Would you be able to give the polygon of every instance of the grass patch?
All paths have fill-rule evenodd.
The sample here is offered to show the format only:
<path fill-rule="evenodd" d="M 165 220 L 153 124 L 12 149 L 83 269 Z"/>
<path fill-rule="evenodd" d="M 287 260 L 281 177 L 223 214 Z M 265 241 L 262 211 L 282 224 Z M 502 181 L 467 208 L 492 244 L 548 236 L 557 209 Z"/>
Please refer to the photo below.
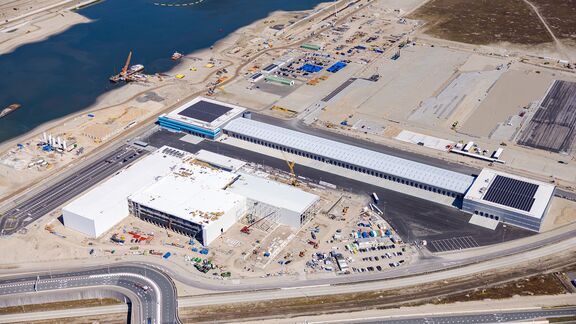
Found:
<path fill-rule="evenodd" d="M 539 11 L 557 38 L 564 39 L 571 39 L 576 41 L 576 0 L 530 0 L 531 3 L 538 7 Z"/>
<path fill-rule="evenodd" d="M 103 306 L 121 304 L 121 302 L 115 299 L 111 298 L 105 298 L 101 299 L 91 299 L 68 301 L 57 302 L 40 304 L 33 304 L 27 305 L 15 306 L 0 308 L 0 315 L 34 312 L 49 311 L 76 308 Z"/>
<path fill-rule="evenodd" d="M 576 316 L 566 316 L 564 317 L 556 317 L 548 318 L 546 319 L 550 322 L 548 323 L 553 323 L 570 322 L 575 322 L 576 320 Z"/>
<path fill-rule="evenodd" d="M 506 42 L 529 45 L 552 42 L 551 37 L 533 10 L 522 0 L 478 0 L 474 1 L 466 0 L 431 0 L 411 14 L 410 18 L 426 21 L 428 25 L 425 32 L 435 37 L 460 42 L 483 45 L 500 42 Z M 539 0 L 539 2 L 546 2 L 551 0 Z M 562 2 L 565 0 L 553 0 L 557 2 Z"/>
<path fill-rule="evenodd" d="M 433 304 L 447 304 L 456 302 L 475 301 L 490 299 L 501 299 L 510 298 L 514 296 L 554 295 L 566 293 L 566 290 L 559 280 L 552 274 L 547 274 L 543 275 L 538 275 L 519 280 L 498 285 L 486 288 L 479 288 L 463 293 L 451 295 L 433 300 Z"/>

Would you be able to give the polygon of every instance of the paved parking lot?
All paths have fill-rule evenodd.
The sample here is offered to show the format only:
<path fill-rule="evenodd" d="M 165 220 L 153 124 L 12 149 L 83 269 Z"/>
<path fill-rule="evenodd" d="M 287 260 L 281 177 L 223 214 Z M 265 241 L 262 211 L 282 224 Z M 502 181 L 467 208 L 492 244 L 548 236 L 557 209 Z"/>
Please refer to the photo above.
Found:
<path fill-rule="evenodd" d="M 438 240 L 431 241 L 428 247 L 432 252 L 442 252 L 456 250 L 461 250 L 470 248 L 479 247 L 479 245 L 476 241 L 472 236 L 466 236 L 462 237 L 458 237 Z"/>

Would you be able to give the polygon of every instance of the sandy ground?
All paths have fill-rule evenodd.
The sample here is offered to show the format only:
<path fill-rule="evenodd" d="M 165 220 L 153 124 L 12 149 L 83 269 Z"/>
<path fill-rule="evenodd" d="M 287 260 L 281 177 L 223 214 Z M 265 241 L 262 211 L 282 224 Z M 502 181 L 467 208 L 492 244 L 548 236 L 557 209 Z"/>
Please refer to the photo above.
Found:
<path fill-rule="evenodd" d="M 503 74 L 491 90 L 489 95 L 461 127 L 458 131 L 477 137 L 488 137 L 494 129 L 496 124 L 504 121 L 512 115 L 520 113 L 523 107 L 529 105 L 531 101 L 539 100 L 545 93 L 553 79 L 552 75 L 525 71 L 512 70 Z"/>
<path fill-rule="evenodd" d="M 551 200 L 548 211 L 541 228 L 542 231 L 547 231 L 572 223 L 576 221 L 576 202 L 569 201 L 555 197 Z"/>

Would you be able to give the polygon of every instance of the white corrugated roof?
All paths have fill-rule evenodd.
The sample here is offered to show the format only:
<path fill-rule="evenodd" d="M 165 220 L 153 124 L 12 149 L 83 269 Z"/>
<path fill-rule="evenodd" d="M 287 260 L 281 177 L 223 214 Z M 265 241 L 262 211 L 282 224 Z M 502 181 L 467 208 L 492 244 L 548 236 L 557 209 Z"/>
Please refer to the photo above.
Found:
<path fill-rule="evenodd" d="M 242 196 L 273 206 L 296 212 L 302 214 L 320 198 L 318 196 L 294 187 L 267 179 L 243 173 L 238 173 L 242 176 L 230 186 L 227 190 Z"/>
<path fill-rule="evenodd" d="M 126 198 L 134 192 L 139 190 L 156 182 L 157 178 L 170 173 L 171 169 L 182 163 L 183 158 L 163 153 L 167 146 L 162 148 L 125 169 L 118 174 L 114 176 L 85 193 L 62 208 L 72 213 L 75 213 L 89 219 L 103 222 L 107 219 L 113 219 L 109 226 L 111 226 L 120 221 L 129 214 L 127 202 Z M 175 152 L 181 153 L 183 157 L 191 158 L 190 154 L 180 150 L 169 148 Z"/>
<path fill-rule="evenodd" d="M 473 182 L 474 177 L 421 163 L 346 144 L 331 140 L 244 118 L 238 118 L 228 123 L 224 128 L 227 131 L 264 140 L 276 144 L 319 155 L 332 160 L 336 160 L 381 172 L 454 192 L 464 194 Z"/>
<path fill-rule="evenodd" d="M 218 214 L 224 214 L 240 205 L 242 210 L 246 203 L 244 197 L 222 189 L 235 178 L 236 174 L 218 169 L 188 163 L 181 164 L 179 169 L 161 179 L 157 182 L 131 195 L 129 199 L 137 203 L 174 216 L 191 221 L 198 224 L 206 225 L 211 223 L 210 217 L 219 218 Z"/>

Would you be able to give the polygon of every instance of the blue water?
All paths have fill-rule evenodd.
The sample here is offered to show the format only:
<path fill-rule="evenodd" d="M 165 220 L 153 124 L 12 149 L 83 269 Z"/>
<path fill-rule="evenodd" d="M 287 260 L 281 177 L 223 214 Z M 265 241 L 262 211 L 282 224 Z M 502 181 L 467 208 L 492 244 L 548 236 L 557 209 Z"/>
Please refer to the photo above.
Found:
<path fill-rule="evenodd" d="M 77 25 L 44 41 L 21 46 L 11 53 L 0 55 L 0 109 L 12 103 L 22 103 L 22 108 L 0 120 L 0 142 L 23 134 L 44 122 L 59 118 L 83 109 L 94 103 L 98 96 L 115 87 L 108 82 L 108 77 L 121 69 L 129 51 L 134 50 L 132 63 L 145 64 L 147 73 L 165 72 L 174 66 L 169 56 L 175 51 L 187 53 L 210 46 L 230 33 L 277 10 L 286 10 L 290 11 L 311 9 L 323 0 L 206 0 L 200 4 L 188 7 L 162 7 L 153 5 L 154 0 L 107 0 L 98 4 L 82 9 L 79 13 L 91 19 L 91 23 Z M 188 2 L 185 0 L 175 0 L 171 3 Z"/>

